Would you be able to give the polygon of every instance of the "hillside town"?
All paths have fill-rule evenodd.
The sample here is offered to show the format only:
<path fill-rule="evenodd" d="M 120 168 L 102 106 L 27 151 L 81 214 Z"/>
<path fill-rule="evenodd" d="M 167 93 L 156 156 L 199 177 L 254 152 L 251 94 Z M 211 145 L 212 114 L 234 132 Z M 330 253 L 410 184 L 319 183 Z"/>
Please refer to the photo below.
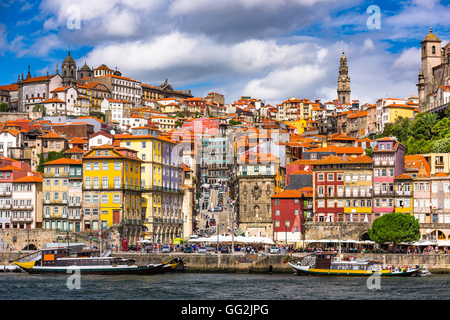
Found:
<path fill-rule="evenodd" d="M 334 101 L 323 101 L 318 97 L 289 97 L 275 105 L 266 104 L 263 97 L 244 96 L 230 103 L 222 93 L 211 92 L 203 97 L 193 95 L 191 89 L 173 88 L 167 78 L 160 84 L 148 84 L 106 66 L 79 66 L 70 51 L 53 73 L 33 75 L 29 65 L 27 75 L 19 74 L 16 83 L 0 85 L 0 228 L 53 230 L 57 232 L 102 236 L 113 247 L 123 249 L 145 239 L 156 244 L 172 243 L 175 238 L 189 239 L 192 235 L 230 234 L 271 238 L 274 242 L 299 247 L 317 240 L 309 231 L 315 226 L 338 225 L 353 225 L 362 230 L 354 241 L 369 240 L 367 229 L 371 222 L 387 213 L 398 212 L 414 216 L 421 224 L 421 240 L 434 241 L 437 247 L 450 245 L 450 133 L 448 129 L 450 86 L 450 44 L 441 49 L 441 40 L 431 31 L 422 40 L 422 68 L 418 75 L 417 88 L 411 88 L 411 95 L 403 98 L 381 97 L 376 101 L 351 100 L 351 59 L 344 54 L 336 59 L 337 92 Z M 228 216 L 214 227 L 211 217 L 224 209 Z M 215 191 L 214 201 L 208 202 L 210 190 Z M 337 235 L 324 233 L 323 238 L 334 239 Z M 411 134 L 404 137 L 406 123 Z"/>

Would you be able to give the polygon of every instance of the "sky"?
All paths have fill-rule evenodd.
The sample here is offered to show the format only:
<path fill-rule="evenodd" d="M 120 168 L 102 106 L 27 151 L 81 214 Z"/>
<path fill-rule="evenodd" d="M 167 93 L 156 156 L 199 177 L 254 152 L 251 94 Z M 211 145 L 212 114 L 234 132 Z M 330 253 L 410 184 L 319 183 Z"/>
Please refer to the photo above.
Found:
<path fill-rule="evenodd" d="M 80 69 L 85 63 L 93 69 L 105 63 L 111 69 L 118 69 L 122 75 L 146 84 L 159 86 L 166 78 L 175 90 L 190 89 L 194 97 L 205 97 L 210 91 L 224 94 L 226 103 L 231 104 L 243 95 L 262 100 L 267 104 L 276 105 L 290 98 L 330 101 L 337 98 L 337 86 L 340 58 L 344 51 L 347 58 L 351 85 L 351 99 L 373 104 L 381 97 L 401 98 L 418 94 L 416 85 L 421 64 L 420 43 L 432 28 L 444 45 L 449 41 L 450 35 L 448 19 L 450 12 L 450 1 L 426 0 L 402 1 L 323 0 L 95 0 L 46 0 L 38 1 L 14 0 L 0 0 L 0 86 L 16 82 L 19 74 L 27 74 L 29 64 L 33 75 L 54 74 L 69 51 Z"/>

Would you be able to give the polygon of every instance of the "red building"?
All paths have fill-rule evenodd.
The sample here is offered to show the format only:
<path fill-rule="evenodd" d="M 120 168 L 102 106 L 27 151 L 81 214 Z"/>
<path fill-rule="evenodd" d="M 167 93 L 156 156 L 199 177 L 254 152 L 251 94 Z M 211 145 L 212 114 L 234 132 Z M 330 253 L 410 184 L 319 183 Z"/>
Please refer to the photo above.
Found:
<path fill-rule="evenodd" d="M 293 243 L 302 241 L 302 235 L 304 231 L 304 204 L 305 198 L 304 193 L 298 190 L 286 190 L 271 197 L 272 201 L 272 216 L 274 223 L 274 241 Z"/>

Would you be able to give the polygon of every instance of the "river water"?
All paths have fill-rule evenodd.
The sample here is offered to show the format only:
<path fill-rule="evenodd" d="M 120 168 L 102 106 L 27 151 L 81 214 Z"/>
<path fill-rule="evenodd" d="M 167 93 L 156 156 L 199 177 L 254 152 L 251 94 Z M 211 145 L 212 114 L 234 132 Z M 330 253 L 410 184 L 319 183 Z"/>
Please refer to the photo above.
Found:
<path fill-rule="evenodd" d="M 378 278 L 380 282 L 371 281 L 368 286 L 368 279 L 361 277 L 352 278 L 340 277 L 303 277 L 290 274 L 226 274 L 172 273 L 161 275 L 144 276 L 124 275 L 111 276 L 91 275 L 82 275 L 78 282 L 79 288 L 69 289 L 67 283 L 70 275 L 31 275 L 23 273 L 0 273 L 0 300 L 104 300 L 187 300 L 191 301 L 220 300 L 232 301 L 259 300 L 391 300 L 434 300 L 449 299 L 450 275 L 435 274 L 426 277 L 390 278 Z"/>

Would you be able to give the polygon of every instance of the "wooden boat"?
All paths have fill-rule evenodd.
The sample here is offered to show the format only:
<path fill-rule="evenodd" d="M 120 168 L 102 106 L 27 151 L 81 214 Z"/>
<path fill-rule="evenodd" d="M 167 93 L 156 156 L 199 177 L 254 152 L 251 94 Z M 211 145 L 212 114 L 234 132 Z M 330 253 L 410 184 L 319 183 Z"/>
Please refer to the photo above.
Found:
<path fill-rule="evenodd" d="M 182 262 L 180 259 L 171 259 L 165 263 L 155 264 L 137 265 L 134 259 L 126 259 L 122 257 L 99 257 L 99 251 L 89 250 L 78 252 L 75 257 L 71 257 L 69 249 L 65 248 L 59 248 L 57 249 L 46 249 L 42 250 L 42 257 L 40 261 L 22 262 L 13 261 L 15 264 L 25 271 L 31 274 L 42 274 L 46 273 L 55 274 L 71 274 L 74 267 L 77 267 L 81 274 L 99 274 L 106 275 L 129 274 L 136 274 L 149 275 L 166 273 L 172 270 Z"/>
<path fill-rule="evenodd" d="M 336 252 L 317 252 L 305 257 L 302 261 L 298 261 L 296 264 L 288 263 L 294 270 L 294 274 L 316 276 L 371 276 L 375 274 L 378 274 L 382 276 L 390 276 L 403 277 L 416 275 L 419 272 L 420 268 L 411 268 L 406 266 L 396 269 L 388 268 L 387 266 L 377 265 L 367 259 L 349 259 L 348 261 L 342 260 L 338 257 L 336 257 Z"/>

